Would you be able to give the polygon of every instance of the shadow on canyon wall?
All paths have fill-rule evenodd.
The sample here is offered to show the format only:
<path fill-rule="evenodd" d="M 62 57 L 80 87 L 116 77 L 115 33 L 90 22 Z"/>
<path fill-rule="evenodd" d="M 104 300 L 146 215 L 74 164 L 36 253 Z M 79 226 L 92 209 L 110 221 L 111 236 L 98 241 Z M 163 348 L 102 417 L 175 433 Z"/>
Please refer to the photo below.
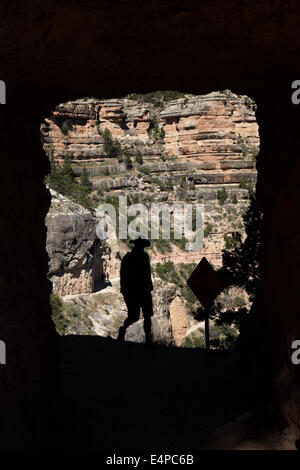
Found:
<path fill-rule="evenodd" d="M 216 429 L 233 422 L 242 415 L 262 405 L 265 398 L 257 393 L 257 385 L 248 373 L 241 373 L 233 367 L 232 360 L 229 355 L 215 351 L 157 346 L 153 349 L 148 349 L 142 344 L 126 342 L 122 344 L 110 338 L 76 335 L 61 337 L 61 363 L 62 395 L 60 405 L 48 439 L 48 447 L 60 449 L 94 449 L 115 450 L 137 449 L 141 450 L 162 449 L 167 450 L 178 449 L 203 449 L 216 446 L 226 448 L 226 444 L 215 444 L 211 437 Z M 274 418 L 270 415 L 262 417 L 265 425 L 269 420 L 272 428 Z M 258 438 L 257 431 L 260 427 L 256 422 L 254 435 Z M 235 435 L 233 439 L 238 440 L 243 437 Z M 233 429 L 230 434 L 238 433 Z"/>

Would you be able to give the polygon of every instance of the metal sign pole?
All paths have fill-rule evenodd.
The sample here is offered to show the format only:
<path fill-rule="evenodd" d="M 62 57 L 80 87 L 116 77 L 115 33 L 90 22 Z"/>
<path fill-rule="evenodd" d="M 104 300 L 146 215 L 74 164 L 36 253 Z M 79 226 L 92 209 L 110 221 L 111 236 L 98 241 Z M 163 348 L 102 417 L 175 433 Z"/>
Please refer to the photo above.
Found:
<path fill-rule="evenodd" d="M 210 349 L 209 326 L 209 314 L 208 309 L 206 309 L 205 314 L 205 336 L 206 350 L 208 350 Z"/>

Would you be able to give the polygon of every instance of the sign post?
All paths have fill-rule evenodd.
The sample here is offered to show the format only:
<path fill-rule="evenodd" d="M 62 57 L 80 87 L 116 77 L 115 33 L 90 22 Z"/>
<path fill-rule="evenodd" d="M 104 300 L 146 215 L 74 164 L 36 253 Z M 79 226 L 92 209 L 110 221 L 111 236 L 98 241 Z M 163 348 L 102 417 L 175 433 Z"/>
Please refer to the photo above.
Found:
<path fill-rule="evenodd" d="M 189 286 L 200 302 L 205 310 L 205 333 L 206 347 L 207 351 L 210 347 L 209 328 L 209 309 L 213 303 L 215 299 L 219 294 L 223 288 L 224 284 L 222 279 L 219 274 L 215 271 L 211 265 L 205 257 L 203 257 L 187 281 L 188 286 Z"/>
<path fill-rule="evenodd" d="M 207 309 L 205 312 L 205 339 L 206 349 L 208 350 L 210 349 L 209 334 L 209 315 Z"/>

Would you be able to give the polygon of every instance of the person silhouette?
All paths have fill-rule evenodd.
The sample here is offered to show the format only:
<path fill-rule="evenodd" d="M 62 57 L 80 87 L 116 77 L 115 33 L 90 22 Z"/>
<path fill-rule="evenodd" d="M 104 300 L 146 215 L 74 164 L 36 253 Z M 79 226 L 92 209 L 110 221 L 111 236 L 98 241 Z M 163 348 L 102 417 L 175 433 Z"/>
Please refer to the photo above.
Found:
<path fill-rule="evenodd" d="M 128 311 L 128 315 L 124 323 L 119 329 L 118 340 L 123 342 L 125 338 L 126 330 L 131 324 L 139 320 L 140 312 L 141 308 L 144 319 L 144 330 L 146 338 L 146 345 L 152 344 L 151 323 L 151 318 L 153 314 L 152 297 L 151 292 L 153 288 L 151 273 L 149 256 L 143 249 L 150 246 L 150 241 L 140 237 L 129 242 L 134 245 L 131 251 L 126 254 L 121 261 L 120 278 L 121 289 Z"/>

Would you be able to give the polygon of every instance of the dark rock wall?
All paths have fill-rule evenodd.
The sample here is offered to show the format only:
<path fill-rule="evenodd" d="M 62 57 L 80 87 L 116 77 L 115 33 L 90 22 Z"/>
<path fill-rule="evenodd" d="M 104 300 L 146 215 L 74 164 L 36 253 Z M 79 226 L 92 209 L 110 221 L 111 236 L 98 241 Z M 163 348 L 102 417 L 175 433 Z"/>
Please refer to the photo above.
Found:
<path fill-rule="evenodd" d="M 0 447 L 27 447 L 40 445 L 44 426 L 49 418 L 58 391 L 58 358 L 57 337 L 50 316 L 49 295 L 52 286 L 45 276 L 48 268 L 45 249 L 46 231 L 44 221 L 50 202 L 49 194 L 42 183 L 48 164 L 40 146 L 39 131 L 40 110 L 34 106 L 34 101 L 28 102 L 26 96 L 18 96 L 17 102 L 1 107 L 1 173 L 2 177 L 1 192 L 1 252 L 1 295 L 0 337 L 6 344 L 7 352 L 6 365 L 0 366 L 1 424 Z"/>
<path fill-rule="evenodd" d="M 266 93 L 259 103 L 257 116 L 261 134 L 261 155 L 258 165 L 258 181 L 257 188 L 259 200 L 264 213 L 264 255 L 262 267 L 263 276 L 260 324 L 260 336 L 265 370 L 268 371 L 274 385 L 275 401 L 281 426 L 284 431 L 284 446 L 292 446 L 295 434 L 299 436 L 300 382 L 300 367 L 292 364 L 291 357 L 293 350 L 291 346 L 293 341 L 300 338 L 299 296 L 300 266 L 300 224 L 299 220 L 300 206 L 299 180 L 300 174 L 299 155 L 298 150 L 300 142 L 299 125 L 299 108 L 291 103 L 289 89 L 290 82 L 286 81 L 276 95 Z"/>
<path fill-rule="evenodd" d="M 53 387 L 58 384 L 57 344 L 48 301 L 50 286 L 47 277 L 46 235 L 44 221 L 49 205 L 49 196 L 42 183 L 45 174 L 49 169 L 39 143 L 39 125 L 57 104 L 83 96 L 107 97 L 124 95 L 129 92 L 145 92 L 160 89 L 176 89 L 197 94 L 228 88 L 235 92 L 252 96 L 258 105 L 257 117 L 260 128 L 261 146 L 258 181 L 258 190 L 265 217 L 264 273 L 261 317 L 261 341 L 265 346 L 265 369 L 274 379 L 277 408 L 284 427 L 288 425 L 292 431 L 287 439 L 291 445 L 297 437 L 299 374 L 300 366 L 291 366 L 291 338 L 300 338 L 299 323 L 299 178 L 299 107 L 291 105 L 291 81 L 300 77 L 300 68 L 296 53 L 299 49 L 300 4 L 295 0 L 279 2 L 223 0 L 187 1 L 168 0 L 137 2 L 126 0 L 116 2 L 72 1 L 63 6 L 55 0 L 45 3 L 40 0 L 28 3 L 18 0 L 12 4 L 6 0 L 0 6 L 2 25 L 0 32 L 1 54 L 1 78 L 7 84 L 7 104 L 0 109 L 1 157 L 1 285 L 0 336 L 7 344 L 7 365 L 0 368 L 2 430 L 0 443 L 3 447 L 38 446 L 41 428 L 53 403 Z"/>

